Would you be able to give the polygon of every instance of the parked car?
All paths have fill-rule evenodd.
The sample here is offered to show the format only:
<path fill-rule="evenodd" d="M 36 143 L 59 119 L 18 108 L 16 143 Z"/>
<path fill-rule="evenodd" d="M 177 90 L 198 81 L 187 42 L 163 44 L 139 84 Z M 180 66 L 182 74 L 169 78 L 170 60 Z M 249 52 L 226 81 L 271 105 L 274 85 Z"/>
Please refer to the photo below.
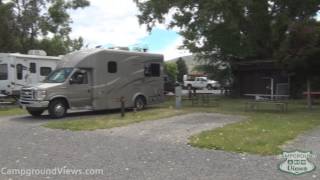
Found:
<path fill-rule="evenodd" d="M 33 86 L 22 87 L 20 101 L 21 106 L 26 109 L 32 116 L 40 116 L 44 111 L 48 109 L 50 116 L 54 118 L 59 118 L 64 117 L 68 109 L 80 109 L 93 110 L 116 109 L 121 107 L 120 99 L 125 99 L 125 107 L 134 107 L 138 109 L 142 109 L 147 105 L 163 102 L 164 98 L 163 59 L 163 55 L 114 50 L 95 49 L 91 50 L 85 50 L 79 51 L 66 55 L 58 65 L 56 70 L 49 75 L 44 82 Z"/>
<path fill-rule="evenodd" d="M 195 77 L 195 79 L 193 80 L 184 80 L 184 87 L 186 87 L 188 89 L 202 89 L 207 88 L 208 90 L 217 89 L 220 87 L 219 83 L 216 81 L 207 79 L 207 77 Z"/>

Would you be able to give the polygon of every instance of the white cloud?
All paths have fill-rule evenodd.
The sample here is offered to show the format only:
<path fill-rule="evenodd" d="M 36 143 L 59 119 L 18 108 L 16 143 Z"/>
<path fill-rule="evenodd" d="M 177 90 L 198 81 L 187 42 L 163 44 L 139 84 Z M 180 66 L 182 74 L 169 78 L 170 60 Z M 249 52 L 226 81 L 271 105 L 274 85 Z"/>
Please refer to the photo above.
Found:
<path fill-rule="evenodd" d="M 73 20 L 71 37 L 76 38 L 80 36 L 84 38 L 85 44 L 89 44 L 90 48 L 100 45 L 106 45 L 111 44 L 117 46 L 129 46 L 140 42 L 139 40 L 148 36 L 149 34 L 147 31 L 145 26 L 140 26 L 137 18 L 138 10 L 133 0 L 90 0 L 91 6 L 86 8 L 71 11 L 71 17 Z M 158 53 L 164 54 L 166 60 L 191 54 L 187 51 L 180 50 L 176 49 L 182 44 L 182 37 L 179 37 L 175 42 L 166 47 L 161 51 L 155 52 Z M 166 28 L 165 25 L 157 25 L 157 28 Z M 168 15 L 166 22 L 170 21 L 170 15 Z M 173 30 L 177 32 L 177 29 Z"/>
<path fill-rule="evenodd" d="M 70 36 L 74 38 L 81 36 L 85 39 L 85 43 L 89 43 L 91 48 L 97 45 L 113 44 L 119 46 L 127 46 L 136 43 L 140 39 L 148 35 L 145 26 L 140 26 L 136 16 L 138 12 L 137 8 L 132 0 L 91 0 L 91 6 L 84 9 L 79 9 L 71 13 L 71 17 L 73 20 L 73 30 Z"/>
<path fill-rule="evenodd" d="M 182 37 L 178 37 L 176 41 L 164 49 L 157 52 L 156 53 L 164 54 L 164 58 L 165 60 L 169 60 L 184 56 L 191 55 L 190 51 L 188 50 L 182 50 L 178 49 L 183 43 L 183 39 Z"/>

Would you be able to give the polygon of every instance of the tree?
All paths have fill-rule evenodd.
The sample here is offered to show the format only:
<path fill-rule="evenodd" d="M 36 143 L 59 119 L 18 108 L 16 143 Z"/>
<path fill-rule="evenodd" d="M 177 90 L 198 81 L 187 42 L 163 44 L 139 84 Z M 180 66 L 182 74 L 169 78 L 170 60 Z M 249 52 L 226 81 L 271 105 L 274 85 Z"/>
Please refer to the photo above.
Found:
<path fill-rule="evenodd" d="M 167 74 L 170 81 L 175 82 L 177 79 L 177 72 L 178 72 L 176 63 L 172 62 L 165 62 L 165 66 L 164 69 L 166 70 L 164 70 Z"/>
<path fill-rule="evenodd" d="M 312 80 L 320 76 L 320 59 L 319 61 L 320 53 L 320 23 L 314 20 L 310 20 L 306 20 L 301 22 L 297 22 L 292 24 L 281 46 L 280 50 L 277 55 L 280 62 L 285 68 L 301 77 L 305 77 L 308 93 L 308 106 L 311 110 L 311 99 L 310 95 L 311 87 Z"/>
<path fill-rule="evenodd" d="M 158 23 L 165 23 L 165 16 L 169 14 L 173 14 L 168 26 L 172 28 L 177 26 L 180 30 L 180 34 L 184 37 L 184 47 L 194 52 L 205 56 L 213 61 L 228 60 L 238 60 L 252 58 L 259 59 L 272 58 L 281 45 L 291 24 L 306 19 L 315 17 L 320 8 L 320 1 L 310 0 L 301 1 L 299 0 L 292 0 L 288 1 L 278 0 L 205 0 L 197 1 L 193 0 L 189 1 L 181 0 L 135 0 L 140 12 L 138 16 L 140 24 L 146 24 L 149 31 Z"/>
<path fill-rule="evenodd" d="M 203 59 L 211 61 L 208 64 L 223 62 L 232 64 L 236 61 L 249 60 L 277 59 L 282 64 L 301 77 L 303 77 L 305 72 L 311 77 L 316 77 L 313 72 L 314 64 L 319 56 L 316 44 L 313 40 L 318 39 L 315 32 L 312 38 L 308 38 L 312 34 L 306 33 L 306 39 L 300 39 L 298 31 L 293 31 L 295 26 L 301 26 L 300 30 L 306 31 L 310 31 L 309 27 L 314 25 L 304 22 L 314 22 L 317 15 L 320 9 L 320 1 L 316 0 L 241 0 L 203 0 L 199 1 L 193 0 L 188 1 L 182 0 L 134 0 L 141 12 L 138 16 L 140 24 L 146 24 L 149 31 L 158 23 L 162 24 L 168 22 L 167 27 L 180 29 L 180 33 L 184 38 L 183 48 L 187 48 L 192 52 L 197 54 Z M 309 86 L 313 82 L 308 78 Z M 172 15 L 169 19 L 165 19 L 168 15 Z M 299 48 L 295 47 L 301 43 Z"/>
<path fill-rule="evenodd" d="M 83 45 L 83 40 L 81 37 L 77 39 L 72 40 L 69 38 L 66 39 L 68 40 L 64 40 L 64 38 L 60 36 L 55 36 L 52 38 L 46 38 L 38 42 L 37 41 L 36 49 L 42 49 L 46 51 L 48 55 L 54 56 L 57 55 L 61 55 L 66 54 L 73 51 L 81 49 L 81 48 Z"/>
<path fill-rule="evenodd" d="M 89 1 L 85 0 L 54 0 L 56 1 L 48 0 L 13 0 L 7 3 L 12 5 L 11 10 L 12 14 L 7 14 L 5 18 L 10 18 L 14 25 L 15 30 L 14 35 L 20 47 L 19 51 L 25 54 L 28 50 L 37 48 L 44 49 L 49 48 L 48 43 L 50 40 L 53 44 L 51 46 L 56 48 L 56 50 L 51 50 L 55 53 L 51 55 L 59 55 L 57 53 L 67 52 L 68 51 L 74 49 L 74 47 L 79 48 L 80 44 L 82 47 L 82 39 L 71 40 L 69 36 L 71 29 L 70 24 L 71 20 L 67 10 L 72 9 L 83 8 L 89 5 Z M 0 49 L 3 51 L 17 51 L 15 47 L 7 49 Z M 62 50 L 57 51 L 57 48 Z M 58 43 L 57 41 L 61 41 Z"/>
<path fill-rule="evenodd" d="M 186 74 L 188 74 L 188 68 L 185 62 L 182 58 L 180 58 L 176 61 L 177 71 L 177 81 L 179 82 L 183 82 L 183 76 Z"/>
<path fill-rule="evenodd" d="M 3 4 L 0 0 L 0 46 L 1 52 L 17 52 L 21 49 L 21 45 L 19 43 L 18 38 L 17 40 L 18 30 L 14 21 L 14 13 L 13 11 L 14 5 L 13 3 L 9 3 Z"/>

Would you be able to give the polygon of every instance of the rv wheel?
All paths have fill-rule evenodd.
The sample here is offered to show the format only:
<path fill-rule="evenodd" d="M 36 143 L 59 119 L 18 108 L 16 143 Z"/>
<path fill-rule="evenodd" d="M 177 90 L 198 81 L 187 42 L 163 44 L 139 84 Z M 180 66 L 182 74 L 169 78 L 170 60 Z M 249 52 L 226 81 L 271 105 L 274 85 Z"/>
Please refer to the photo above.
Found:
<path fill-rule="evenodd" d="M 212 85 L 208 84 L 210 85 L 207 85 L 207 89 L 210 90 L 214 89 L 213 88 Z"/>
<path fill-rule="evenodd" d="M 56 99 L 58 100 L 52 100 L 54 101 L 50 102 L 49 107 L 49 113 L 52 118 L 60 118 L 64 117 L 67 111 L 67 107 L 66 103 L 62 100 Z"/>
<path fill-rule="evenodd" d="M 45 110 L 39 109 L 31 109 L 27 108 L 28 113 L 35 117 L 37 117 L 41 116 L 44 111 Z"/>
<path fill-rule="evenodd" d="M 137 110 L 141 110 L 145 108 L 146 104 L 144 97 L 140 96 L 138 96 L 135 100 L 135 107 Z"/>

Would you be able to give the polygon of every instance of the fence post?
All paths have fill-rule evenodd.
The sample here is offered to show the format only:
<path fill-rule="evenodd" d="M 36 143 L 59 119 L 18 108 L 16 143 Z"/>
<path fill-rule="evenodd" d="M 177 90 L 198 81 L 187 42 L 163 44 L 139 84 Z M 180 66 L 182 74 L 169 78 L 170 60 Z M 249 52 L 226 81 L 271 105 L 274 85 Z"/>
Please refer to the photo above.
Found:
<path fill-rule="evenodd" d="M 192 96 L 193 94 L 191 89 L 189 89 L 188 92 L 188 99 L 191 100 L 192 98 Z"/>
<path fill-rule="evenodd" d="M 121 117 L 124 117 L 125 115 L 125 99 L 123 96 L 120 98 L 121 108 Z"/>
<path fill-rule="evenodd" d="M 181 103 L 182 97 L 181 99 L 182 94 L 182 90 L 181 86 L 176 86 L 175 88 L 175 92 L 176 104 L 176 108 L 179 109 L 181 108 Z"/>

